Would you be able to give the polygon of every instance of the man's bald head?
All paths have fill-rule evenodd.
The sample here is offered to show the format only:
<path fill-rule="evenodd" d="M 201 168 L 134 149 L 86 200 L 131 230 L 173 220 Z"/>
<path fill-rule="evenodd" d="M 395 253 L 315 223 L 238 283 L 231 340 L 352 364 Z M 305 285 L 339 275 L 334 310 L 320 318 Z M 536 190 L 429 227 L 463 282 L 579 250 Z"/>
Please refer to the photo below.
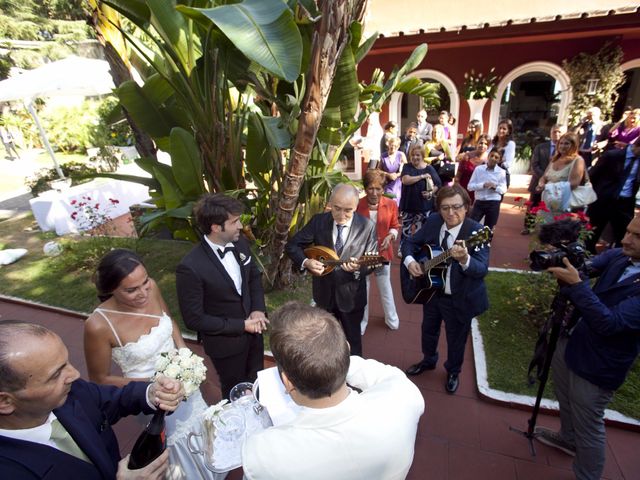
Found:
<path fill-rule="evenodd" d="M 357 207 L 359 199 L 359 192 L 353 185 L 342 183 L 335 186 L 332 192 L 330 199 L 331 213 L 334 221 L 339 225 L 345 225 L 350 221 Z"/>

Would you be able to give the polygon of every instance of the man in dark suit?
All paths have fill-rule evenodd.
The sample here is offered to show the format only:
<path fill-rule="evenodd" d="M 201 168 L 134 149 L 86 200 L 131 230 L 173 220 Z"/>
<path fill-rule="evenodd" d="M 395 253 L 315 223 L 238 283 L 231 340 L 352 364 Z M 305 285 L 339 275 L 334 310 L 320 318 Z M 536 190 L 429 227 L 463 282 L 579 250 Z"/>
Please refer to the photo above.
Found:
<path fill-rule="evenodd" d="M 356 213 L 359 196 L 356 188 L 347 184 L 339 184 L 334 189 L 330 198 L 331 211 L 315 215 L 310 222 L 292 237 L 285 247 L 286 252 L 298 268 L 308 270 L 313 276 L 313 298 L 318 306 L 333 314 L 340 322 L 351 347 L 351 355 L 362 355 L 362 349 L 360 325 L 367 301 L 366 277 L 372 270 L 365 266 L 361 267 L 355 260 L 368 252 L 377 252 L 377 243 L 375 225 L 372 221 Z M 305 256 L 304 248 L 312 245 L 323 246 L 333 249 L 345 263 L 324 276 L 325 265 L 319 261 Z"/>
<path fill-rule="evenodd" d="M 578 321 L 571 333 L 560 338 L 553 358 L 552 369 L 555 394 L 559 401 L 561 425 L 559 433 L 543 427 L 536 428 L 536 438 L 543 443 L 575 456 L 573 469 L 577 479 L 600 479 L 604 468 L 606 441 L 604 419 L 604 412 L 615 391 L 622 385 L 640 350 L 640 216 L 636 216 L 628 225 L 622 241 L 622 248 L 610 249 L 592 259 L 591 268 L 599 278 L 592 290 L 588 280 L 582 280 L 577 270 L 564 258 L 565 268 L 557 267 L 548 269 L 563 285 L 561 291 L 575 307 L 574 317 Z"/>
<path fill-rule="evenodd" d="M 435 369 L 438 359 L 437 349 L 441 324 L 444 319 L 448 347 L 447 360 L 444 365 L 448 375 L 445 387 L 447 392 L 453 393 L 457 390 L 467 337 L 470 329 L 472 318 L 484 312 L 488 307 L 488 299 L 484 279 L 488 271 L 489 251 L 488 246 L 468 251 L 461 240 L 469 238 L 474 231 L 478 231 L 483 227 L 479 223 L 466 217 L 470 204 L 470 198 L 466 190 L 457 184 L 440 188 L 436 200 L 436 208 L 439 213 L 429 216 L 423 226 L 413 237 L 406 239 L 402 247 L 403 262 L 412 276 L 417 277 L 424 275 L 420 265 L 414 258 L 424 245 L 440 246 L 444 250 L 450 250 L 453 261 L 447 268 L 444 289 L 437 291 L 431 299 L 423 305 L 422 340 L 423 359 L 406 370 L 407 375 L 417 375 L 427 370 Z"/>
<path fill-rule="evenodd" d="M 551 158 L 555 153 L 556 149 L 556 145 L 559 139 L 567 130 L 565 125 L 555 124 L 550 131 L 550 141 L 543 142 L 539 144 L 534 148 L 530 162 L 530 167 L 532 174 L 528 189 L 530 193 L 529 203 L 527 210 L 537 206 L 541 200 L 541 192 L 537 191 L 537 186 L 540 179 L 543 176 Z M 528 211 L 524 221 L 524 228 L 521 233 L 524 235 L 531 233 L 532 226 L 528 222 Z"/>
<path fill-rule="evenodd" d="M 401 150 L 409 160 L 410 156 L 410 152 L 413 147 L 417 145 L 419 146 L 423 146 L 423 142 L 418 136 L 418 131 L 416 123 L 411 123 L 407 129 L 406 128 L 405 134 L 401 140 L 400 152 Z"/>
<path fill-rule="evenodd" d="M 238 383 L 255 381 L 258 371 L 262 369 L 264 352 L 262 333 L 268 322 L 265 316 L 265 303 L 260 271 L 253 260 L 248 241 L 240 235 L 242 228 L 240 218 L 245 206 L 238 200 L 221 194 L 207 194 L 201 198 L 194 208 L 194 216 L 204 237 L 183 259 L 176 269 L 176 282 L 179 304 L 183 319 L 187 327 L 198 332 L 206 353 L 211 358 L 220 379 L 222 396 L 227 397 L 231 389 Z"/>
<path fill-rule="evenodd" d="M 92 480 L 123 479 L 162 479 L 168 466 L 166 453 L 143 469 L 131 471 L 127 467 L 128 458 L 121 461 L 117 440 L 111 426 L 124 416 L 153 412 L 156 404 L 164 410 L 175 410 L 185 395 L 179 381 L 161 377 L 152 384 L 144 382 L 132 382 L 122 388 L 95 384 L 79 379 L 79 373 L 69 362 L 67 349 L 58 335 L 40 325 L 10 320 L 0 321 L 0 433 L 0 478 L 13 480 L 32 479 L 64 479 L 73 478 Z"/>
<path fill-rule="evenodd" d="M 596 253 L 596 244 L 608 222 L 611 222 L 614 246 L 620 246 L 627 226 L 634 216 L 635 202 L 635 197 L 640 186 L 640 137 L 635 142 L 623 149 L 614 149 L 606 151 L 598 160 L 589 172 L 593 187 L 598 196 L 597 200 L 588 207 L 587 214 L 593 227 L 593 234 L 586 242 L 588 248 L 592 253 Z"/>

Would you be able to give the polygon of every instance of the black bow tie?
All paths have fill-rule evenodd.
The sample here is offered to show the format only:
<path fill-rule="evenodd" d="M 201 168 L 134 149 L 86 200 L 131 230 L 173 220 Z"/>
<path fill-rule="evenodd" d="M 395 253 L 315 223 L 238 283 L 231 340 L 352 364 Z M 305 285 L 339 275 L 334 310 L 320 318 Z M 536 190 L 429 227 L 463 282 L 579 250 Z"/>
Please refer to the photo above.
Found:
<path fill-rule="evenodd" d="M 228 246 L 223 249 L 218 247 L 217 252 L 220 258 L 223 259 L 227 252 L 233 252 L 234 248 L 235 247 L 229 246 Z"/>

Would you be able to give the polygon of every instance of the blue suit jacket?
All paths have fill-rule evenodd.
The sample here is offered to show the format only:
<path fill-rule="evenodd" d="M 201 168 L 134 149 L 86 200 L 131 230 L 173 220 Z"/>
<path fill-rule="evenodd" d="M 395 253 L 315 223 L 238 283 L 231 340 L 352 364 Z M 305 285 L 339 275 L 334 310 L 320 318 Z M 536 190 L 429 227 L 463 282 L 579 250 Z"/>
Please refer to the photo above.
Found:
<path fill-rule="evenodd" d="M 489 305 L 484 279 L 488 271 L 489 256 L 490 250 L 488 245 L 477 250 L 469 249 L 470 261 L 469 267 L 464 271 L 458 262 L 453 261 L 451 268 L 451 293 L 455 298 L 454 309 L 459 320 L 466 321 L 482 313 L 488 309 Z M 434 214 L 429 216 L 419 231 L 412 237 L 405 240 L 402 247 L 403 258 L 409 255 L 416 255 L 425 244 L 437 246 L 439 242 L 439 234 L 444 221 L 440 214 Z M 466 217 L 456 240 L 463 240 L 469 238 L 473 232 L 484 228 L 481 224 Z M 424 308 L 429 308 L 427 303 Z"/>
<path fill-rule="evenodd" d="M 122 417 L 142 412 L 149 413 L 153 411 L 146 402 L 146 393 L 147 383 L 139 382 L 132 382 L 122 388 L 94 384 L 83 380 L 76 380 L 72 385 L 71 390 L 65 403 L 53 411 L 61 423 L 92 462 L 91 464 L 54 448 L 41 444 L 0 436 L 0 478 L 9 480 L 44 479 L 51 480 L 75 478 L 84 480 L 103 479 L 113 480 L 116 476 L 117 464 L 120 459 L 118 443 L 111 426 Z"/>
<path fill-rule="evenodd" d="M 601 274 L 592 291 L 587 282 L 564 287 L 561 291 L 569 297 L 582 317 L 571 334 L 566 350 L 565 359 L 569 368 L 581 377 L 604 389 L 615 390 L 621 386 L 640 349 L 640 274 L 633 275 L 621 282 L 617 281 L 628 264 L 628 257 L 622 254 L 622 249 L 611 249 L 595 257 L 592 262 L 592 267 Z"/>

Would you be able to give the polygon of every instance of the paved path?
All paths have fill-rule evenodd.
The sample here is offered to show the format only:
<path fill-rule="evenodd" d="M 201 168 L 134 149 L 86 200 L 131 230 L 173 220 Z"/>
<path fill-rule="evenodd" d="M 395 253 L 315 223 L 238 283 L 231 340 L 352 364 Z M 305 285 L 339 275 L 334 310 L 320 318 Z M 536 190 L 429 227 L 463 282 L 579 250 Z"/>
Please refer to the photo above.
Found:
<path fill-rule="evenodd" d="M 448 395 L 444 390 L 445 372 L 441 365 L 435 370 L 413 378 L 425 398 L 426 409 L 419 426 L 414 463 L 408 477 L 411 480 L 510 480 L 572 480 L 571 458 L 537 443 L 537 456 L 531 457 L 526 439 L 510 431 L 509 427 L 526 428 L 530 412 L 504 407 L 483 401 L 479 398 L 474 380 L 475 372 L 471 342 L 468 341 L 460 387 L 456 395 Z M 420 335 L 421 307 L 404 305 L 398 295 L 397 304 L 402 327 L 397 331 L 389 331 L 384 325 L 378 293 L 374 287 L 372 291 L 370 323 L 363 340 L 365 355 L 404 369 L 420 358 Z M 530 238 L 519 234 L 522 227 L 522 213 L 510 206 L 515 196 L 522 194 L 516 187 L 506 196 L 492 248 L 491 266 L 523 267 L 527 264 L 524 260 Z M 41 322 L 59 333 L 69 347 L 71 361 L 86 375 L 82 347 L 82 319 L 76 315 L 46 312 L 41 309 L 0 300 L 0 318 L 15 318 Z M 607 459 L 604 478 L 613 480 L 640 479 L 640 434 L 609 426 L 607 430 Z M 116 428 L 123 452 L 129 451 L 140 427 L 131 421 L 124 420 Z M 207 402 L 214 402 L 221 399 L 217 379 L 209 378 L 203 390 Z M 558 417 L 540 415 L 539 424 L 555 427 L 559 425 Z M 396 262 L 393 267 L 394 291 L 399 292 Z M 241 479 L 241 474 L 236 470 L 228 478 Z M 441 336 L 441 351 L 445 351 L 444 332 Z M 193 345 L 197 353 L 203 354 L 201 347 Z"/>

